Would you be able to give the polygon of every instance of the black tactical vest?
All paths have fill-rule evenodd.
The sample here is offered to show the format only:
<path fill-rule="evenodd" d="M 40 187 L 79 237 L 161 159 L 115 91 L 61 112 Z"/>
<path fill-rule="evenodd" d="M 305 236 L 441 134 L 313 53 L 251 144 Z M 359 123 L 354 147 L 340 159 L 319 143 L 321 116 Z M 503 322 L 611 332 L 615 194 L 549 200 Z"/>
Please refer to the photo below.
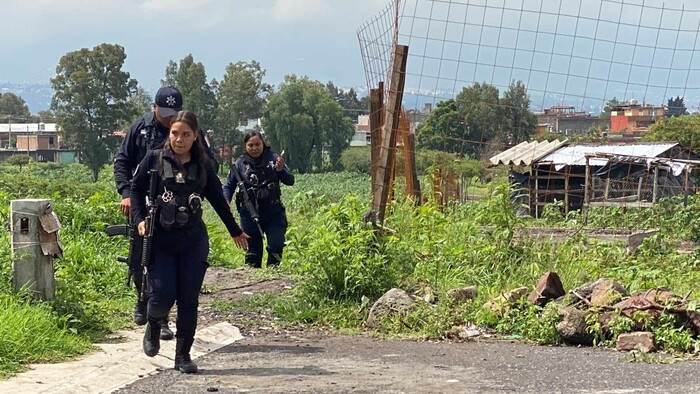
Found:
<path fill-rule="evenodd" d="M 163 193 L 156 198 L 159 209 L 159 225 L 165 229 L 178 229 L 190 227 L 201 221 L 202 211 L 202 194 L 206 180 L 206 174 L 198 163 L 191 162 L 183 169 L 179 169 L 167 157 L 163 157 L 162 151 L 159 155 L 161 182 Z"/>
<path fill-rule="evenodd" d="M 279 184 L 279 178 L 273 164 L 268 161 L 263 161 L 258 165 L 249 161 L 243 158 L 244 169 L 243 174 L 246 186 L 250 195 L 261 205 L 279 203 L 281 196 L 281 192 Z"/>

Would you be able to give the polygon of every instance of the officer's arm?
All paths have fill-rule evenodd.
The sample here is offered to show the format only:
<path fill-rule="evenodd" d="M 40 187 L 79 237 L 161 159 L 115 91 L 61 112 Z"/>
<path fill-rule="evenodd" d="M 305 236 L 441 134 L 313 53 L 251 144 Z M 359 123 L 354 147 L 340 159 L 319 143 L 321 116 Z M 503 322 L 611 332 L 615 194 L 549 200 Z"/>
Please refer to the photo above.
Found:
<path fill-rule="evenodd" d="M 295 178 L 293 174 L 291 172 L 286 164 L 285 164 L 281 171 L 276 172 L 278 177 L 280 181 L 280 182 L 288 186 L 293 186 L 295 182 Z M 278 156 L 279 155 L 275 155 L 273 160 L 276 160 Z"/>
<path fill-rule="evenodd" d="M 124 199 L 130 196 L 130 184 L 132 177 L 132 173 L 135 167 L 139 163 L 135 163 L 135 158 L 137 157 L 136 146 L 136 139 L 138 136 L 138 126 L 139 122 L 135 122 L 130 128 L 121 145 L 114 159 L 114 175 L 117 191 Z"/>
<path fill-rule="evenodd" d="M 131 214 L 134 219 L 134 223 L 139 223 L 145 219 L 146 215 L 146 197 L 150 183 L 149 169 L 153 167 L 156 158 L 152 151 L 148 151 L 142 162 L 138 165 L 130 186 Z"/>
<path fill-rule="evenodd" d="M 226 181 L 223 187 L 223 193 L 226 200 L 227 201 L 231 202 L 237 185 L 237 182 L 234 175 L 232 170 L 230 169 L 228 173 Z"/>

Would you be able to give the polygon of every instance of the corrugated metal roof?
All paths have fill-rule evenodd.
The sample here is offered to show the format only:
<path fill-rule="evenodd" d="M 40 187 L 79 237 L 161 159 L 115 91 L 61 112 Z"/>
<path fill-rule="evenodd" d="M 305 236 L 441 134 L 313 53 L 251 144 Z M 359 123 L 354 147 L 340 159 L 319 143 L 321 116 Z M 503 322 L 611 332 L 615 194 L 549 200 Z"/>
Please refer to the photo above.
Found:
<path fill-rule="evenodd" d="M 650 144 L 605 145 L 593 146 L 586 145 L 570 146 L 563 147 L 541 158 L 538 163 L 553 163 L 558 171 L 565 166 L 586 166 L 586 155 L 601 154 L 605 154 L 625 156 L 631 156 L 652 158 L 657 157 L 672 148 L 678 145 L 677 143 L 660 143 Z M 593 166 L 603 166 L 607 164 L 608 158 L 591 158 L 588 163 Z"/>
<path fill-rule="evenodd" d="M 11 132 L 24 133 L 51 132 L 57 132 L 57 123 L 42 123 L 44 129 L 41 129 L 39 123 L 0 123 L 0 132 L 8 132 L 11 125 Z"/>
<path fill-rule="evenodd" d="M 539 141 L 523 142 L 513 147 L 490 158 L 491 166 L 503 165 L 528 166 L 533 162 L 550 153 L 567 143 L 567 139 L 563 141 L 555 140 L 550 142 L 546 141 Z"/>

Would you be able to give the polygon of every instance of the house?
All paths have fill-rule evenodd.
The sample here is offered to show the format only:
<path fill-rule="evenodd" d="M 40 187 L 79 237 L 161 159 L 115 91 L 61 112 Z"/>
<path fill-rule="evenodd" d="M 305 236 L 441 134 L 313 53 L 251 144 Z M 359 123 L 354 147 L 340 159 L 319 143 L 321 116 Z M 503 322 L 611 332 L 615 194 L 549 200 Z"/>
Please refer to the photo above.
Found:
<path fill-rule="evenodd" d="M 541 112 L 536 114 L 538 126 L 537 131 L 539 135 L 545 132 L 565 134 L 567 136 L 575 134 L 582 134 L 587 133 L 592 127 L 600 125 L 601 121 L 599 117 L 590 115 L 589 113 L 577 111 L 574 106 L 554 106 Z"/>
<path fill-rule="evenodd" d="M 528 206 L 531 215 L 540 217 L 544 206 L 556 202 L 562 203 L 564 212 L 597 205 L 646 207 L 655 204 L 661 198 L 693 192 L 697 185 L 697 168 L 700 168 L 700 161 L 698 157 L 676 143 L 585 144 L 570 146 L 567 141 L 556 140 L 551 142 L 524 142 L 491 158 L 491 166 L 506 165 L 511 168 L 511 181 L 526 190 L 523 203 Z M 517 166 L 529 167 L 529 172 L 521 173 L 514 171 Z"/>
<path fill-rule="evenodd" d="M 369 115 L 359 115 L 357 122 L 355 125 L 355 131 L 350 142 L 350 146 L 367 146 L 371 145 L 371 132 L 369 122 Z"/>
<path fill-rule="evenodd" d="M 636 100 L 630 100 L 629 103 L 625 103 L 617 106 L 612 109 L 610 119 L 610 129 L 611 133 L 615 133 L 638 136 L 648 131 L 650 126 L 654 124 L 655 122 L 664 118 L 665 109 L 663 105 L 656 106 L 649 104 L 638 104 Z"/>
<path fill-rule="evenodd" d="M 70 150 L 62 149 L 62 140 L 58 132 L 58 128 L 56 123 L 8 123 L 4 124 L 0 124 L 0 161 L 17 154 L 25 154 L 29 156 L 34 160 L 40 162 L 55 162 L 70 163 L 75 162 L 75 152 Z"/>
<path fill-rule="evenodd" d="M 56 145 L 56 150 L 60 145 L 58 131 L 58 127 L 56 123 L 4 123 L 0 125 L 0 148 L 8 148 L 17 147 L 17 142 L 20 136 L 36 136 L 41 135 L 55 138 L 55 142 L 51 143 Z M 22 150 L 27 150 L 26 145 Z"/>

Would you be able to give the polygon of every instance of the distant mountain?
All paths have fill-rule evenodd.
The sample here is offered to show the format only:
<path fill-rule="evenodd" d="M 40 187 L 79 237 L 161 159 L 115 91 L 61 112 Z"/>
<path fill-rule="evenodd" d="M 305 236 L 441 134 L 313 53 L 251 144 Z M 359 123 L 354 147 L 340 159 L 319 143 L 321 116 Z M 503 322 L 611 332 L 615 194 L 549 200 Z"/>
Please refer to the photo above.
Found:
<path fill-rule="evenodd" d="M 50 108 L 52 93 L 52 87 L 48 84 L 28 84 L 4 82 L 0 81 L 0 93 L 13 93 L 22 97 L 27 104 L 32 114 L 35 114 L 42 110 L 46 110 Z"/>

